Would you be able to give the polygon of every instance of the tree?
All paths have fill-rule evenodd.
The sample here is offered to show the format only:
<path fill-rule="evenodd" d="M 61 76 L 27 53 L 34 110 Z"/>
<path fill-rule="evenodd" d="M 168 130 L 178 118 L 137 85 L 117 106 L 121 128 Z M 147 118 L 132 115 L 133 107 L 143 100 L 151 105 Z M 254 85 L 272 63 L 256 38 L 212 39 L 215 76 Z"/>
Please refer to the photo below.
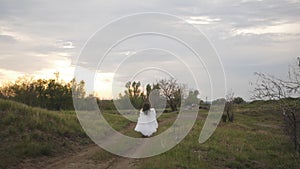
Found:
<path fill-rule="evenodd" d="M 199 104 L 200 100 L 198 99 L 199 91 L 197 90 L 193 90 L 195 91 L 189 91 L 189 93 L 186 99 L 185 100 L 185 105 L 190 105 Z"/>
<path fill-rule="evenodd" d="M 170 107 L 172 111 L 176 111 L 178 106 L 180 106 L 183 90 L 183 86 L 180 86 L 174 78 L 169 78 L 171 79 L 163 79 L 158 82 L 160 88 L 163 96 L 165 96 L 167 100 L 167 103 Z"/>
<path fill-rule="evenodd" d="M 127 82 L 125 85 L 126 89 L 124 92 L 124 94 L 120 93 L 119 95 L 119 99 L 114 101 L 120 109 L 127 109 L 132 108 L 130 104 L 134 106 L 134 107 L 138 109 L 142 108 L 143 102 L 148 101 L 150 101 L 153 107 L 160 108 L 165 108 L 165 104 L 164 102 L 165 100 L 161 97 L 160 92 L 159 93 L 160 88 L 158 84 L 151 84 L 153 85 L 147 84 L 144 91 L 142 90 L 141 85 L 143 85 L 139 82 L 134 82 Z M 127 101 L 130 100 L 130 102 Z"/>
<path fill-rule="evenodd" d="M 153 108 L 154 106 L 157 109 L 165 109 L 166 107 L 166 98 L 162 95 L 161 94 L 159 84 L 152 84 L 152 87 L 149 83 L 146 87 L 146 100 L 150 102 Z"/>
<path fill-rule="evenodd" d="M 259 99 L 265 99 L 274 100 L 278 105 L 284 120 L 286 133 L 289 135 L 294 145 L 295 151 L 300 151 L 300 133 L 299 129 L 300 123 L 299 119 L 300 101 L 300 59 L 297 57 L 297 64 L 290 66 L 288 73 L 288 78 L 284 80 L 271 75 L 269 75 L 262 73 L 255 73 L 258 79 L 255 85 L 254 92 L 254 98 Z"/>
<path fill-rule="evenodd" d="M 233 108 L 234 100 L 234 93 L 231 89 L 226 96 L 225 101 L 226 99 L 225 106 L 224 110 L 227 116 L 229 122 L 233 122 L 234 118 Z"/>
<path fill-rule="evenodd" d="M 34 90 L 35 90 L 35 86 L 33 84 L 33 78 L 32 76 L 24 75 L 26 76 L 19 77 L 11 87 L 10 85 L 11 90 L 13 91 L 12 96 L 8 96 L 15 99 L 13 100 L 29 105 L 33 105 L 35 102 L 36 98 Z"/>
<path fill-rule="evenodd" d="M 12 88 L 10 87 L 14 85 L 10 82 L 8 83 L 7 83 L 1 86 L 0 89 L 0 98 L 4 99 L 8 99 L 14 96 L 14 92 Z"/>
<path fill-rule="evenodd" d="M 26 104 L 32 106 L 46 108 L 52 110 L 59 110 L 63 109 L 68 110 L 74 110 L 72 99 L 72 87 L 74 87 L 73 94 L 74 98 L 84 98 L 85 94 L 84 85 L 85 85 L 82 80 L 78 85 L 75 79 L 68 83 L 62 81 L 58 81 L 59 73 L 57 73 L 56 76 L 57 79 L 39 79 L 35 80 L 33 76 L 26 76 L 20 77 L 13 83 L 9 83 L 0 87 L 0 97 L 5 99 L 9 99 Z"/>
<path fill-rule="evenodd" d="M 130 81 L 126 83 L 125 86 L 127 88 L 124 92 L 125 94 L 124 96 L 120 95 L 120 100 L 129 98 L 131 102 L 131 103 L 135 108 L 139 109 L 141 108 L 143 103 L 145 99 L 145 97 L 143 93 L 140 88 L 141 87 L 141 83 L 139 82 L 140 81 L 136 82 L 135 81 L 131 82 Z"/>
<path fill-rule="evenodd" d="M 79 83 L 77 83 L 75 78 L 73 78 L 69 85 L 71 85 L 72 89 L 73 97 L 75 98 L 82 99 L 84 98 L 86 94 L 85 89 L 85 83 L 82 79 Z"/>
<path fill-rule="evenodd" d="M 152 90 L 153 90 L 150 84 L 147 84 L 146 89 L 146 95 L 148 101 L 149 99 L 149 97 Z"/>
<path fill-rule="evenodd" d="M 235 97 L 233 101 L 234 104 L 241 104 L 245 103 L 245 100 L 241 97 Z"/>
<path fill-rule="evenodd" d="M 226 99 L 224 98 L 220 98 L 215 100 L 211 103 L 214 104 L 218 105 L 226 103 Z"/>

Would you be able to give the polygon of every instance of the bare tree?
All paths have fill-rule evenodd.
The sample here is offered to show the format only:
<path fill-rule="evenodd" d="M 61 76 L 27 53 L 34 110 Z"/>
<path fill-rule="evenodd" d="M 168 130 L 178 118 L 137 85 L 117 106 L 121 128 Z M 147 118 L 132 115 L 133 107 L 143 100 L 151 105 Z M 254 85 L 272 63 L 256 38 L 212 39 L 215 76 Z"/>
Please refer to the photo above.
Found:
<path fill-rule="evenodd" d="M 177 83 L 176 79 L 172 78 L 168 79 L 163 79 L 158 82 L 159 86 L 160 90 L 161 88 L 162 95 L 164 95 L 166 97 L 168 105 L 169 105 L 172 110 L 172 111 L 176 111 L 178 106 L 180 105 L 182 95 L 183 91 L 183 86 L 181 86 Z"/>
<path fill-rule="evenodd" d="M 226 96 L 225 100 L 226 98 L 226 101 L 224 111 L 225 111 L 228 119 L 228 121 L 233 122 L 234 118 L 233 110 L 231 109 L 233 109 L 234 99 L 234 93 L 231 89 Z"/>
<path fill-rule="evenodd" d="M 297 64 L 290 66 L 287 79 L 283 80 L 274 76 L 261 73 L 255 73 L 258 79 L 255 85 L 254 92 L 254 98 L 259 99 L 268 99 L 273 100 L 277 102 L 282 115 L 283 115 L 285 130 L 290 137 L 294 145 L 295 150 L 298 151 L 300 150 L 300 133 L 299 129 L 300 123 L 299 119 L 300 101 L 300 59 L 297 57 Z"/>

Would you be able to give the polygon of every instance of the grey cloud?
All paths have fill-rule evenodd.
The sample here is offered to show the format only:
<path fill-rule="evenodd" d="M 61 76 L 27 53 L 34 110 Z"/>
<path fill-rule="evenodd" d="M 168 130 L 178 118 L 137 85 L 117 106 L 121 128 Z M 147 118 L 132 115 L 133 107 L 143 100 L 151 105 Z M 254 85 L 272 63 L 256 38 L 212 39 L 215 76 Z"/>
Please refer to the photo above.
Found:
<path fill-rule="evenodd" d="M 23 53 L 17 53 L 19 54 L 10 55 L 6 56 L 2 54 L 1 53 L 2 59 L 0 63 L 0 67 L 3 69 L 12 70 L 14 71 L 27 73 L 31 74 L 38 70 L 46 69 L 48 68 L 52 68 L 53 66 L 52 60 L 56 60 L 59 58 L 56 56 L 51 56 L 47 58 L 36 56 L 31 55 Z"/>
<path fill-rule="evenodd" d="M 12 43 L 16 42 L 16 39 L 14 37 L 7 35 L 0 35 L 0 43 Z"/>

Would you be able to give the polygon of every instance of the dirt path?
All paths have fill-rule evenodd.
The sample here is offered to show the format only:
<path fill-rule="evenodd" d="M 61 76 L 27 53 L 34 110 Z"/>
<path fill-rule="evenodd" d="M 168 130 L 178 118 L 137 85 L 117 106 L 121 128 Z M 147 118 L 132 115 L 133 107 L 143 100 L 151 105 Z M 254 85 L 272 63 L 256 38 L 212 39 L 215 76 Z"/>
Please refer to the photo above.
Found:
<path fill-rule="evenodd" d="M 137 164 L 139 161 L 138 159 L 134 159 L 128 158 L 118 157 L 120 158 L 116 158 L 112 163 L 111 161 L 111 165 L 108 166 L 104 169 L 137 169 Z"/>
<path fill-rule="evenodd" d="M 42 168 L 49 169 L 92 169 L 100 169 L 105 168 L 106 164 L 107 165 L 109 164 L 103 163 L 104 164 L 94 162 L 90 157 L 99 151 L 100 151 L 100 147 L 96 145 L 92 145 L 85 148 L 79 152 L 72 156 L 69 156 L 65 158 L 59 158 L 55 161 L 47 166 L 45 166 Z"/>
<path fill-rule="evenodd" d="M 42 168 L 47 169 L 95 169 L 100 169 L 104 168 L 109 165 L 109 162 L 97 163 L 90 158 L 90 157 L 102 149 L 98 146 L 94 144 L 91 145 L 87 146 L 86 146 L 74 153 L 71 153 L 61 156 L 49 158 L 44 157 L 42 158 L 38 161 L 24 161 L 18 168 L 34 169 L 38 169 Z"/>
<path fill-rule="evenodd" d="M 63 156 L 42 159 L 38 162 L 33 163 L 24 161 L 24 163 L 20 165 L 20 168 L 35 169 L 39 168 L 52 169 L 136 169 L 137 165 L 140 160 L 139 159 L 135 159 L 120 157 L 116 156 L 107 161 L 96 161 L 90 158 L 102 149 L 99 146 L 95 144 L 83 148 L 72 154 L 71 153 Z M 135 123 L 131 123 L 123 130 L 133 130 L 135 126 Z M 159 122 L 159 127 L 170 121 L 174 118 L 166 119 Z M 132 153 L 138 152 L 140 148 L 144 147 L 141 145 L 135 149 Z"/>

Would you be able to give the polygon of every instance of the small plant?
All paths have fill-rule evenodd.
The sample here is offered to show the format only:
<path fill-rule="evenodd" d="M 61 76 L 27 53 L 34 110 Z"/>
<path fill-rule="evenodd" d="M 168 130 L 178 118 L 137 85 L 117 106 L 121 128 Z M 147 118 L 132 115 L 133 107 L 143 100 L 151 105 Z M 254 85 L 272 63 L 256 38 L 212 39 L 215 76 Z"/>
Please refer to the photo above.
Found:
<path fill-rule="evenodd" d="M 225 122 L 227 121 L 227 116 L 228 115 L 224 114 L 222 116 L 222 121 Z"/>
<path fill-rule="evenodd" d="M 225 104 L 224 113 L 226 113 L 227 117 L 229 122 L 233 122 L 234 120 L 233 106 L 234 104 L 234 94 L 231 90 L 226 96 L 226 100 Z"/>

